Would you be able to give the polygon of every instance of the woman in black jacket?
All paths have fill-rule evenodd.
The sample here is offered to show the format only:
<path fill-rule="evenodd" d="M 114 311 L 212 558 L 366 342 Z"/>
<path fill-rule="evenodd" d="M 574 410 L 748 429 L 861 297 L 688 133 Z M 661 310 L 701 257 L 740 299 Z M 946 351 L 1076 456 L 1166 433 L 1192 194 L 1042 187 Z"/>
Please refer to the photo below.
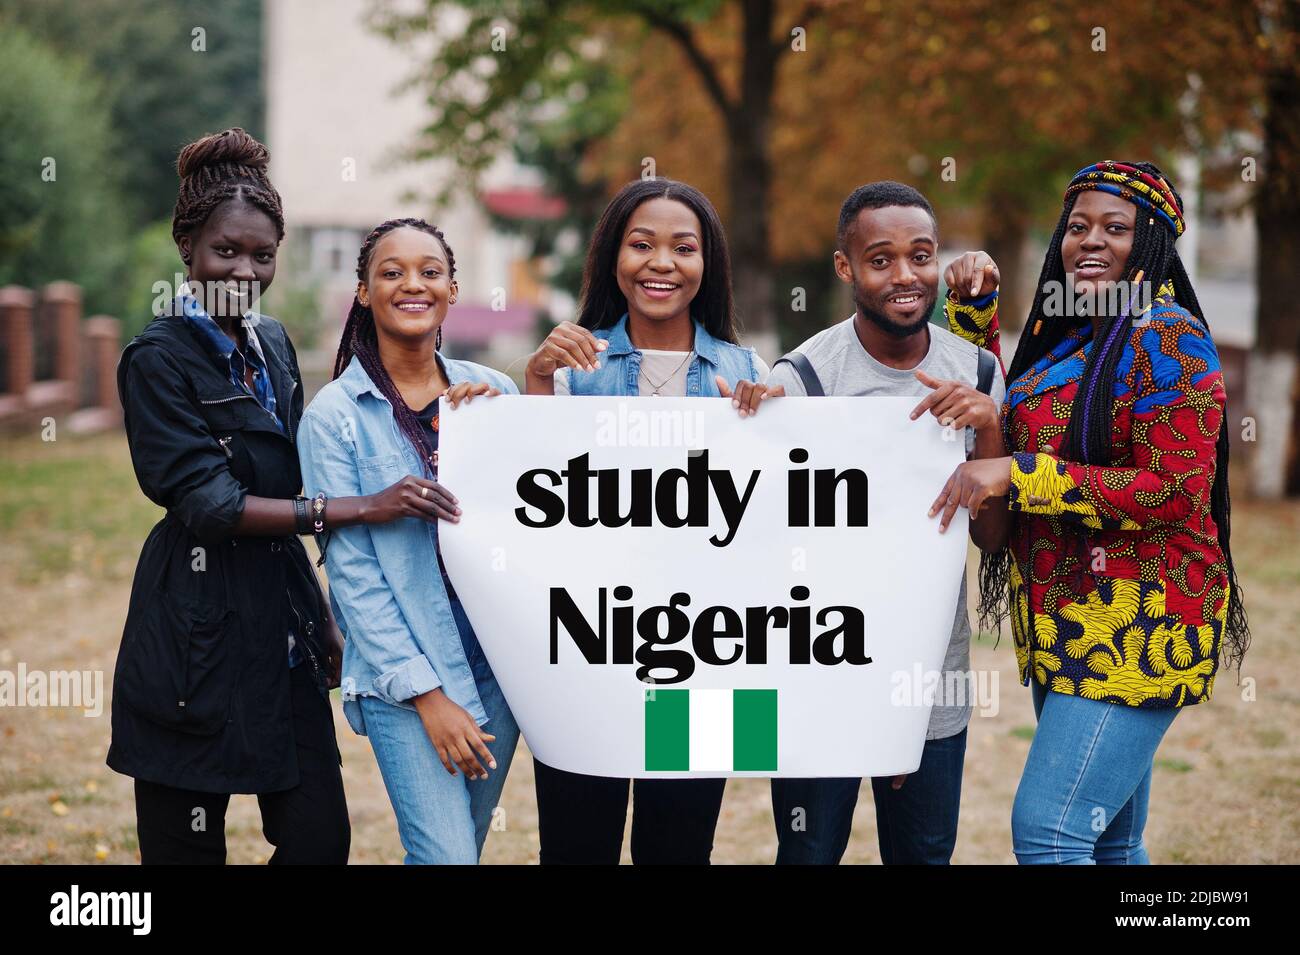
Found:
<path fill-rule="evenodd" d="M 304 404 L 294 348 L 279 323 L 252 310 L 275 274 L 276 252 L 285 230 L 279 196 L 266 176 L 268 150 L 239 128 L 186 145 L 177 161 L 181 184 L 172 230 L 188 275 L 180 294 L 125 350 L 117 372 L 134 469 L 144 494 L 168 512 L 149 534 L 139 559 L 115 675 L 109 767 L 134 778 L 141 860 L 147 863 L 224 863 L 224 816 L 231 793 L 257 793 L 273 863 L 346 863 L 350 832 L 328 690 L 337 685 L 343 647 L 299 535 L 357 523 L 381 523 L 404 516 L 453 517 L 454 503 L 436 483 L 412 476 L 369 498 L 304 499 L 294 437 Z"/>

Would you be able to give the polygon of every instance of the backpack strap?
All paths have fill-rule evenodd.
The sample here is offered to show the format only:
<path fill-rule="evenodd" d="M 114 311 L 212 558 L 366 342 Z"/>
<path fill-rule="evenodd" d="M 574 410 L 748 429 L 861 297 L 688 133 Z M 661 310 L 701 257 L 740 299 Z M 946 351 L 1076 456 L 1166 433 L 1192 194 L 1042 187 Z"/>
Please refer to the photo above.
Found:
<path fill-rule="evenodd" d="M 995 372 L 996 360 L 991 352 L 982 348 L 978 348 L 977 390 L 986 395 L 990 394 Z"/>
<path fill-rule="evenodd" d="M 818 376 L 807 357 L 800 352 L 792 351 L 778 360 L 775 364 L 786 363 L 791 365 L 803 383 L 807 396 L 826 396 Z"/>

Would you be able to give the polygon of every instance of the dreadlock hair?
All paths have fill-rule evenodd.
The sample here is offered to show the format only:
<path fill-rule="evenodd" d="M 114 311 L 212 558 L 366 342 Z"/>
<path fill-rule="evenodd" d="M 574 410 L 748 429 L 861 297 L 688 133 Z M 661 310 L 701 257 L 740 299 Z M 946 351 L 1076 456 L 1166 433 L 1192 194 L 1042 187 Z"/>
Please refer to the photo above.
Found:
<path fill-rule="evenodd" d="M 278 242 L 284 238 L 284 217 L 280 196 L 270 182 L 266 172 L 269 159 L 268 148 L 241 128 L 235 127 L 216 134 L 209 134 L 185 146 L 179 153 L 177 164 L 180 186 L 173 216 L 172 233 L 177 244 L 183 235 L 190 235 L 204 224 L 218 206 L 230 200 L 247 201 L 265 213 L 275 224 Z"/>
<path fill-rule="evenodd" d="M 1126 305 L 1118 314 L 1105 316 L 1093 341 L 1058 454 L 1066 460 L 1104 466 L 1110 464 L 1114 407 L 1112 397 L 1119 363 L 1131 335 L 1134 317 Z M 1065 285 L 1066 274 L 1061 254 L 1062 242 L 1077 192 L 1066 197 L 1062 213 L 1048 247 L 1028 319 L 1006 377 L 1008 387 L 1088 318 L 1050 317 L 1043 312 L 1048 289 Z M 1172 282 L 1175 302 L 1191 313 L 1209 331 L 1208 323 L 1175 245 L 1175 236 L 1168 226 L 1138 206 L 1133 245 L 1126 264 L 1128 281 L 1147 281 L 1154 290 Z M 1217 439 L 1215 473 L 1211 495 L 1211 513 L 1224 559 L 1230 592 L 1222 641 L 1225 664 L 1239 666 L 1249 645 L 1249 625 L 1230 547 L 1229 438 L 1224 414 Z M 982 628 L 997 629 L 1009 610 L 1010 551 L 1005 547 L 999 552 L 981 554 L 979 616 Z M 1075 528 L 1079 535 L 1078 561 L 1081 569 L 1087 566 L 1087 528 Z M 1143 161 L 1126 163 L 1156 178 L 1169 181 L 1155 164 Z M 1170 183 L 1169 188 L 1181 210 L 1183 201 Z"/>
<path fill-rule="evenodd" d="M 602 213 L 589 244 L 580 295 L 578 325 L 593 331 L 613 327 L 628 309 L 626 298 L 617 284 L 615 268 L 627 223 L 637 207 L 651 199 L 664 198 L 679 202 L 691 209 L 701 223 L 701 244 L 704 268 L 702 282 L 689 307 L 691 317 L 702 325 L 715 338 L 734 344 L 738 343 L 732 291 L 730 258 L 724 230 L 717 212 L 706 196 L 690 185 L 670 179 L 653 178 L 633 181 L 621 188 Z"/>
<path fill-rule="evenodd" d="M 390 377 L 379 356 L 373 311 L 354 296 L 334 363 L 333 378 L 338 379 L 355 355 L 367 374 L 391 405 L 399 428 L 417 452 L 427 473 L 432 474 L 433 449 L 413 411 L 408 406 Z M 420 218 L 400 218 L 387 220 L 375 227 L 366 237 L 361 246 L 357 261 L 358 282 L 369 284 L 369 267 L 374 248 L 382 237 L 400 228 L 415 229 L 433 236 L 442 246 L 447 258 L 449 278 L 455 280 L 454 254 L 440 229 Z M 435 351 L 441 348 L 442 334 L 439 326 L 435 341 Z"/>

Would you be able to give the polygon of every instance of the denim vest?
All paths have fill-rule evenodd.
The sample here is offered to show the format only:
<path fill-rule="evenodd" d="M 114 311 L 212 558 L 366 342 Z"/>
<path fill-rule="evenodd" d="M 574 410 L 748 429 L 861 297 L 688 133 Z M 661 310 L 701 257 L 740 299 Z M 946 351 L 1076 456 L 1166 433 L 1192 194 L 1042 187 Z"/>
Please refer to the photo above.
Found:
<path fill-rule="evenodd" d="M 331 605 L 345 637 L 342 683 L 344 713 L 353 729 L 364 736 L 365 727 L 356 697 L 369 695 L 394 705 L 413 710 L 412 698 L 440 686 L 482 726 L 487 719 L 439 570 L 436 556 L 438 524 L 410 516 L 381 525 L 358 525 L 334 529 L 326 553 Z M 408 474 L 424 475 L 418 456 L 397 425 L 391 405 L 354 357 L 341 376 L 320 389 L 301 419 L 297 442 L 305 495 L 323 491 L 330 497 L 368 495 L 382 491 Z M 441 357 L 450 385 L 466 381 L 487 383 L 507 394 L 517 394 L 517 388 L 508 377 L 483 365 Z"/>
<path fill-rule="evenodd" d="M 632 345 L 626 329 L 628 318 L 625 313 L 613 327 L 593 331 L 594 336 L 608 341 L 608 348 L 599 354 L 600 367 L 593 372 L 567 368 L 571 395 L 636 396 L 640 393 L 639 380 L 643 354 Z M 694 353 L 687 371 L 686 396 L 720 397 L 714 377 L 721 374 L 733 390 L 738 380 L 756 380 L 755 350 L 713 338 L 698 321 L 694 321 Z"/>

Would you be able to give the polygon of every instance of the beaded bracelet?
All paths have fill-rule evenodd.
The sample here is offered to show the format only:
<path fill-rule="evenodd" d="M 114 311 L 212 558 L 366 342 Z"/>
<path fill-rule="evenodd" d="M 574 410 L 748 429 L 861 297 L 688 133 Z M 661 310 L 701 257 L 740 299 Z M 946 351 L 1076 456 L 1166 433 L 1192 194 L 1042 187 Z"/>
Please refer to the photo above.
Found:
<path fill-rule="evenodd" d="M 313 500 L 312 504 L 313 526 L 314 533 L 318 535 L 324 532 L 325 528 L 325 515 L 327 499 L 323 491 L 317 494 Z"/>
<path fill-rule="evenodd" d="M 330 535 L 326 530 L 326 509 L 327 499 L 323 491 L 316 495 L 311 504 L 313 519 L 312 527 L 320 555 L 317 561 L 318 567 L 324 564 Z"/>

